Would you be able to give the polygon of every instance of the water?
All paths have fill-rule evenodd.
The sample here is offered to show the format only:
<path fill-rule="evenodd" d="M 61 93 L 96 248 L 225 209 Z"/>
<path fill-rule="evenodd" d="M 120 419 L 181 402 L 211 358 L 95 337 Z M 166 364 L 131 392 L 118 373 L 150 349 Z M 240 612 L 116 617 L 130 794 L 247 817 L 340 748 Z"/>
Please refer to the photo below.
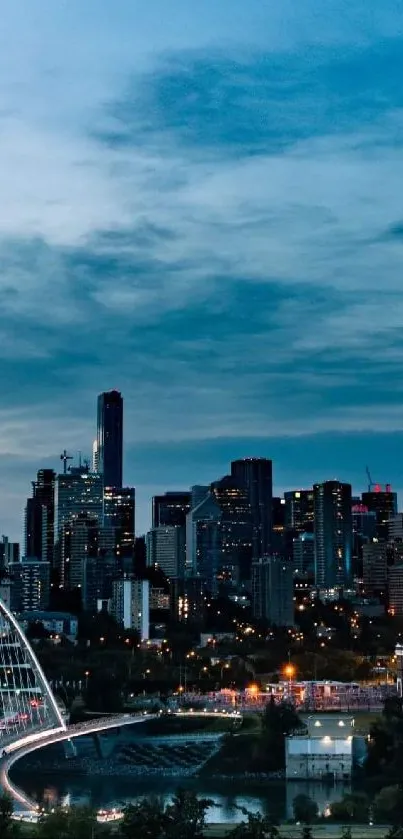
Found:
<path fill-rule="evenodd" d="M 292 801 L 297 794 L 304 793 L 315 799 L 322 813 L 332 801 L 341 798 L 348 788 L 338 785 L 330 787 L 317 783 L 274 781 L 259 782 L 241 779 L 237 781 L 222 779 L 186 778 L 134 777 L 100 777 L 82 776 L 75 778 L 68 772 L 50 776 L 46 773 L 15 771 L 12 777 L 28 794 L 38 800 L 46 799 L 54 804 L 65 802 L 72 804 L 89 803 L 97 809 L 119 807 L 126 803 L 135 802 L 147 796 L 157 796 L 168 803 L 178 787 L 194 790 L 200 797 L 211 799 L 214 803 L 208 812 L 207 820 L 212 823 L 235 823 L 245 818 L 239 808 L 245 808 L 253 813 L 270 814 L 281 820 L 292 818 Z"/>

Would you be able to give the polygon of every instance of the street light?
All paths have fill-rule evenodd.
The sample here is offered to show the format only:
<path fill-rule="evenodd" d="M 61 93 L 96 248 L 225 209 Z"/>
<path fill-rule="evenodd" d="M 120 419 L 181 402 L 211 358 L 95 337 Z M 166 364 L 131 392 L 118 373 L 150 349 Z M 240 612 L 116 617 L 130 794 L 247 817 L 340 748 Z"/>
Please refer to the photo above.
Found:
<path fill-rule="evenodd" d="M 291 696 L 291 689 L 293 676 L 295 675 L 295 666 L 290 663 L 288 663 L 284 669 L 284 672 L 288 679 L 289 683 L 289 693 Z"/>

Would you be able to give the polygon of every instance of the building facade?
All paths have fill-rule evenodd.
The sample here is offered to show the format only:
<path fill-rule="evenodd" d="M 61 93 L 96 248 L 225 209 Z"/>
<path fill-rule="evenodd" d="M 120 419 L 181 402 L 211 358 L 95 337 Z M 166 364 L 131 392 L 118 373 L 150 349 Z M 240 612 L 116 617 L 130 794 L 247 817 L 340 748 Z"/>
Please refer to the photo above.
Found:
<path fill-rule="evenodd" d="M 149 639 L 149 580 L 121 579 L 114 581 L 113 586 L 111 610 L 111 614 L 120 625 L 125 629 L 136 630 L 139 634 L 142 641 Z"/>
<path fill-rule="evenodd" d="M 279 556 L 274 555 L 260 558 L 252 563 L 252 609 L 254 617 L 268 622 L 277 626 L 285 627 L 294 625 L 293 576 L 292 563 Z"/>
<path fill-rule="evenodd" d="M 185 528 L 181 526 L 169 525 L 171 526 L 161 526 L 153 528 L 148 532 L 146 539 L 147 563 L 148 567 L 158 567 L 168 578 L 175 577 L 183 577 L 185 572 L 185 561 L 186 557 L 185 546 Z"/>
<path fill-rule="evenodd" d="M 284 493 L 285 507 L 285 527 L 289 530 L 295 531 L 295 533 L 313 532 L 314 522 L 314 492 L 312 488 L 310 489 L 304 489 L 288 491 Z"/>
<path fill-rule="evenodd" d="M 175 492 L 171 491 L 161 495 L 154 496 L 152 502 L 152 528 L 171 526 L 181 527 L 186 528 L 186 517 L 192 506 L 192 497 L 190 491 L 185 491 Z"/>
<path fill-rule="evenodd" d="M 272 538 L 272 504 L 273 492 L 272 461 L 265 458 L 246 458 L 233 461 L 231 465 L 231 475 L 247 488 L 249 497 L 253 526 L 253 557 L 257 558 L 270 553 Z"/>
<path fill-rule="evenodd" d="M 20 561 L 9 565 L 9 572 L 11 580 L 11 588 L 10 592 L 11 608 L 12 612 L 35 611 L 40 611 L 45 609 L 49 606 L 50 588 L 50 563 L 32 558 L 24 558 Z"/>
<path fill-rule="evenodd" d="M 389 520 L 397 515 L 398 510 L 397 505 L 397 493 L 392 492 L 388 485 L 388 489 L 383 491 L 381 487 L 376 488 L 372 491 L 362 493 L 362 503 L 371 512 L 375 512 L 376 516 L 376 537 L 380 540 L 386 541 L 388 537 L 388 528 Z"/>
<path fill-rule="evenodd" d="M 123 479 L 123 399 L 120 392 L 113 390 L 108 392 L 101 393 L 98 398 L 97 413 L 97 470 L 103 477 L 105 487 L 122 487 Z"/>
<path fill-rule="evenodd" d="M 294 779 L 348 781 L 351 776 L 353 764 L 353 742 L 354 718 L 342 715 L 314 715 L 305 720 L 305 729 L 303 733 L 296 733 L 291 736 L 286 737 L 286 779 Z"/>
<path fill-rule="evenodd" d="M 319 587 L 327 588 L 344 587 L 350 583 L 351 577 L 352 551 L 352 492 L 351 485 L 337 481 L 329 481 L 314 485 L 314 526 L 315 548 L 315 584 Z"/>

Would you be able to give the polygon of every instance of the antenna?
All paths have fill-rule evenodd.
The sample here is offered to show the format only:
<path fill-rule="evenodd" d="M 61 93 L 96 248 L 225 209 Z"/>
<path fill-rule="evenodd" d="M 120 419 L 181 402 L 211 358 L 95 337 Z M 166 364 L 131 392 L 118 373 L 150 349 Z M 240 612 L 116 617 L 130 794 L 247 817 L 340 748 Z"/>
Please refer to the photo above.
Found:
<path fill-rule="evenodd" d="M 63 472 L 66 476 L 67 470 L 67 464 L 69 460 L 73 460 L 73 457 L 69 455 L 68 454 L 65 448 L 63 452 L 60 456 L 60 460 L 64 461 L 63 462 Z"/>

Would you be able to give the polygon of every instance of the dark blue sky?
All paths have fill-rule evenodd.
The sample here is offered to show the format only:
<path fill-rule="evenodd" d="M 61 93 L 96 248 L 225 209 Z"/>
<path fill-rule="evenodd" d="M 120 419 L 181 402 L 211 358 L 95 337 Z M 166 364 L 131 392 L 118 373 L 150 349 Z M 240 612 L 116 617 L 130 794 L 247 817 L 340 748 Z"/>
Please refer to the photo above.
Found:
<path fill-rule="evenodd" d="M 24 502 L 37 468 L 57 464 L 61 449 L 90 452 L 95 429 L 96 394 L 102 389 L 119 388 L 125 396 L 126 482 L 138 487 L 138 532 L 149 525 L 149 498 L 154 492 L 214 480 L 225 472 L 231 457 L 258 455 L 273 457 L 276 491 L 335 476 L 352 482 L 356 492 L 364 488 L 366 462 L 377 480 L 403 490 L 400 460 L 402 446 L 403 254 L 403 91 L 402 4 L 385 0 L 282 0 L 281 4 L 253 0 L 187 1 L 73 0 L 49 4 L 46 0 L 23 0 L 4 9 L 0 39 L 0 176 L 2 200 L 0 219 L 1 372 L 0 439 L 1 529 L 13 537 L 20 537 Z"/>

